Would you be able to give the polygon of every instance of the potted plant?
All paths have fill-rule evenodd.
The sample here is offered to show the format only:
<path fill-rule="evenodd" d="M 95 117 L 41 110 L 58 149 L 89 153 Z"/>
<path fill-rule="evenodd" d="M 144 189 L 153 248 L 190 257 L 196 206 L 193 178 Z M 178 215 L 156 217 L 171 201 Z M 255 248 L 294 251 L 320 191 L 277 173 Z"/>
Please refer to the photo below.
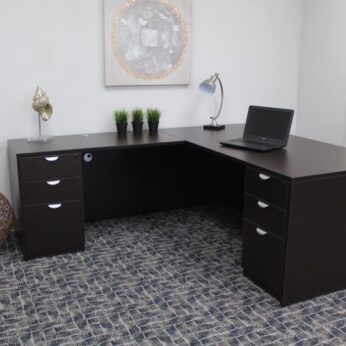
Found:
<path fill-rule="evenodd" d="M 133 131 L 134 135 L 141 135 L 142 133 L 143 123 L 144 115 L 144 111 L 140 108 L 135 108 L 132 112 L 132 123 Z"/>
<path fill-rule="evenodd" d="M 158 131 L 159 119 L 160 121 L 161 114 L 160 110 L 156 108 L 148 108 L 147 111 L 147 118 L 149 130 L 149 133 L 154 134 L 156 134 Z"/>
<path fill-rule="evenodd" d="M 127 123 L 128 117 L 128 112 L 125 109 L 119 110 L 114 111 L 114 117 L 117 129 L 117 131 L 119 135 L 124 135 L 125 133 L 126 135 L 128 122 Z"/>

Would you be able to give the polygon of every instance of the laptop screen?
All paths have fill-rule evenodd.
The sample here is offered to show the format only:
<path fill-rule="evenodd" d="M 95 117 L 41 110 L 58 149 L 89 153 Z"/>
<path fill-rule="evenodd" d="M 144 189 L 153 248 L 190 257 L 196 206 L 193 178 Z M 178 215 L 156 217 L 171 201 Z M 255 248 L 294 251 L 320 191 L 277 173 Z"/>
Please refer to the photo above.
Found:
<path fill-rule="evenodd" d="M 254 106 L 250 106 L 246 122 L 244 133 L 244 138 L 249 139 L 254 139 L 269 143 L 286 145 L 288 140 L 294 111 L 293 110 Z"/>

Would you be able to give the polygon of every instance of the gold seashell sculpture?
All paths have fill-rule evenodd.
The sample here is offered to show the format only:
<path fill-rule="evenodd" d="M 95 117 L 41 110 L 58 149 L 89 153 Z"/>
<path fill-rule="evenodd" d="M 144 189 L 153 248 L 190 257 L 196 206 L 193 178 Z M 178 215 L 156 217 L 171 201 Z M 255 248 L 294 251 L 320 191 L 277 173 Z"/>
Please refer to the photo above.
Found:
<path fill-rule="evenodd" d="M 39 87 L 37 87 L 36 91 L 33 97 L 32 106 L 34 110 L 38 113 L 38 120 L 39 136 L 37 137 L 28 138 L 29 143 L 30 142 L 45 142 L 49 141 L 53 139 L 53 137 L 50 137 L 42 136 L 41 127 L 41 119 L 44 121 L 48 121 L 51 117 L 53 113 L 53 108 L 49 101 L 49 99 L 45 92 Z"/>
<path fill-rule="evenodd" d="M 37 87 L 33 100 L 32 106 L 35 111 L 39 113 L 40 118 L 45 121 L 48 121 L 51 117 L 53 113 L 53 108 L 49 101 L 49 99 L 45 92 L 39 87 Z"/>

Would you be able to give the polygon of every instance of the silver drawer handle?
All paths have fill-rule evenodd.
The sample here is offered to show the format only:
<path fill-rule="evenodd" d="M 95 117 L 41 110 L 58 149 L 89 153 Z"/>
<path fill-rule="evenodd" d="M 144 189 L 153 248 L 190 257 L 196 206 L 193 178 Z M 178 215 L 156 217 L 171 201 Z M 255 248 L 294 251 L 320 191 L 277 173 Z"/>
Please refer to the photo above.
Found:
<path fill-rule="evenodd" d="M 61 208 L 62 204 L 50 204 L 47 206 L 51 209 L 57 209 Z"/>
<path fill-rule="evenodd" d="M 45 157 L 45 160 L 49 162 L 53 162 L 58 160 L 59 158 L 59 156 L 56 156 L 52 157 Z"/>
<path fill-rule="evenodd" d="M 262 228 L 257 228 L 256 231 L 258 235 L 263 236 L 267 235 L 268 233 L 261 229 Z"/>
<path fill-rule="evenodd" d="M 56 180 L 54 181 L 47 181 L 46 183 L 51 186 L 55 186 L 60 184 L 61 180 Z"/>
<path fill-rule="evenodd" d="M 258 205 L 261 209 L 265 209 L 269 207 L 269 205 L 261 201 L 258 201 Z"/>
<path fill-rule="evenodd" d="M 262 181 L 266 181 L 270 179 L 271 177 L 261 173 L 260 172 L 259 177 Z"/>

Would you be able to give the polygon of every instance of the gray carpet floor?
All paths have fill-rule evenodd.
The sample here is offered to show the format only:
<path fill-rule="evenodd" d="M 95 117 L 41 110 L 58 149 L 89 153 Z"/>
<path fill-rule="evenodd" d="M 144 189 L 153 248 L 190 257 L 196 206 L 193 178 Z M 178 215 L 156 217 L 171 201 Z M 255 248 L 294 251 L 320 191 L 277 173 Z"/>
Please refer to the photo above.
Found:
<path fill-rule="evenodd" d="M 15 237 L 11 235 L 8 244 L 0 250 L 0 344 L 7 345 L 251 345 L 346 345 L 346 290 L 281 309 L 276 300 L 241 275 L 241 240 L 239 228 L 239 216 L 223 204 L 205 207 L 178 210 L 148 215 L 116 219 L 86 225 L 86 252 L 24 262 Z"/>

